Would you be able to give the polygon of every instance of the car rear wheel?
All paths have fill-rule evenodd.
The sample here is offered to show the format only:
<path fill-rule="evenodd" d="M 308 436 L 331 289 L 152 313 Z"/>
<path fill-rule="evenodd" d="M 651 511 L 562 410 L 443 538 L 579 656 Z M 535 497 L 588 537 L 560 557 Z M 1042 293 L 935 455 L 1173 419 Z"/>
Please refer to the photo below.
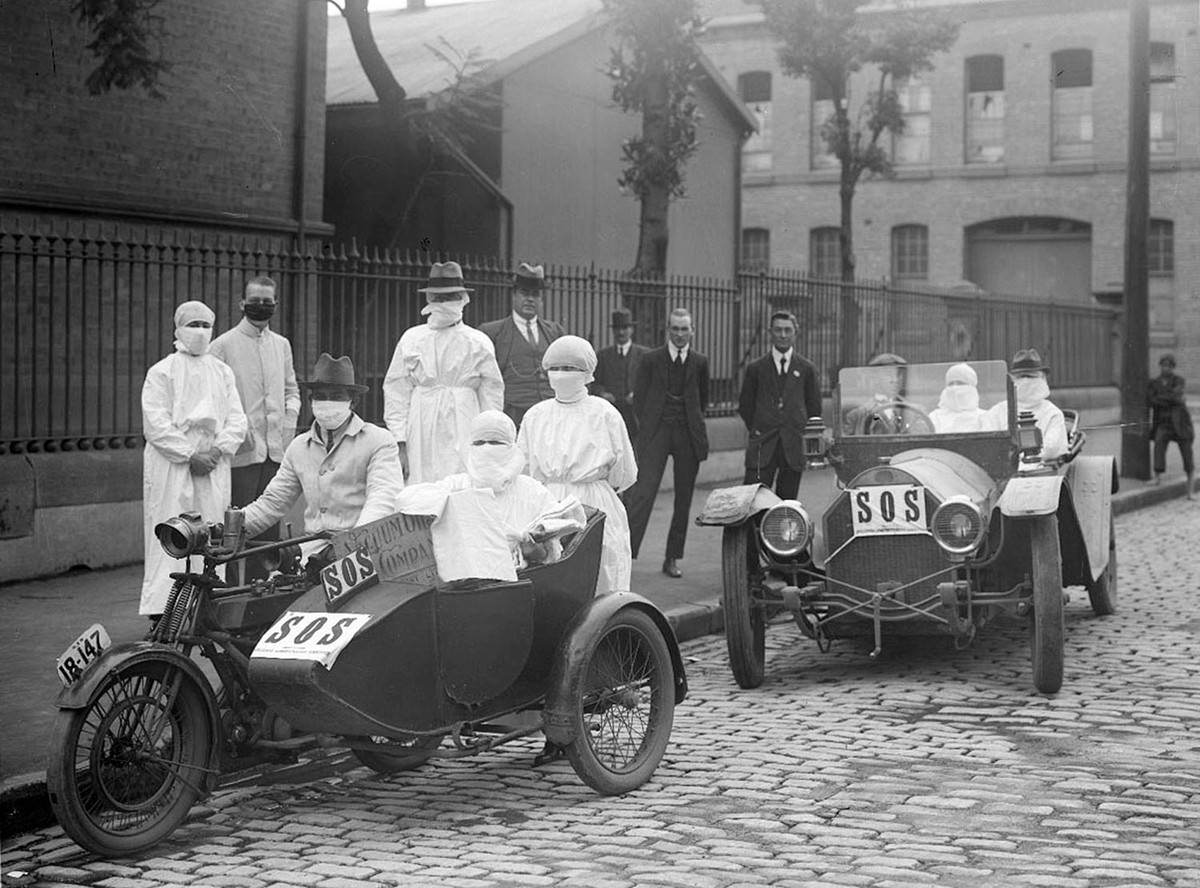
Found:
<path fill-rule="evenodd" d="M 1086 586 L 1094 613 L 1098 616 L 1110 615 L 1116 613 L 1117 589 L 1117 553 L 1114 526 L 1110 515 L 1110 533 L 1108 562 L 1105 569 L 1099 577 Z"/>
<path fill-rule="evenodd" d="M 1054 694 L 1061 689 L 1064 667 L 1064 636 L 1065 632 L 1060 549 L 1057 516 L 1049 515 L 1032 519 L 1030 523 L 1033 598 L 1032 651 L 1033 681 L 1035 688 L 1043 694 Z"/>
<path fill-rule="evenodd" d="M 726 642 L 731 670 L 738 685 L 747 690 L 762 685 L 765 669 L 765 616 L 762 608 L 752 598 L 750 592 L 751 577 L 758 569 L 758 551 L 754 540 L 755 526 L 751 521 L 739 525 L 725 527 L 723 535 L 723 605 Z"/>

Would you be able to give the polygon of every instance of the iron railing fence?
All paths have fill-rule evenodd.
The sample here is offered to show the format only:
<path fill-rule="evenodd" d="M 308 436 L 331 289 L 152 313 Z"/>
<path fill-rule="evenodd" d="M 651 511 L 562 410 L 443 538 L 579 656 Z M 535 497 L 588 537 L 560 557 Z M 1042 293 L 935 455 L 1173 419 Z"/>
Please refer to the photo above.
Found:
<path fill-rule="evenodd" d="M 382 381 L 402 330 L 420 321 L 430 256 L 344 246 L 296 250 L 287 237 L 271 235 L 200 234 L 121 226 L 100 231 L 81 224 L 60 233 L 23 229 L 0 217 L 0 452 L 123 447 L 141 445 L 140 393 L 146 369 L 172 349 L 174 307 L 195 298 L 216 310 L 218 332 L 236 324 L 244 281 L 263 273 L 279 281 L 280 308 L 273 326 L 292 341 L 298 376 L 305 377 L 321 351 L 352 356 L 359 379 L 371 387 L 360 412 L 370 420 L 382 421 Z M 733 413 L 744 365 L 770 347 L 765 328 L 772 310 L 795 311 L 800 323 L 798 350 L 820 367 L 824 389 L 829 392 L 839 365 L 858 363 L 881 351 L 896 351 L 911 361 L 1007 358 L 1019 347 L 1036 346 L 1053 366 L 1055 385 L 1110 385 L 1119 371 L 1114 352 L 1118 315 L 1109 309 L 898 289 L 876 281 L 849 285 L 792 272 L 744 273 L 736 281 L 682 276 L 643 281 L 622 272 L 591 267 L 549 266 L 545 314 L 599 347 L 610 342 L 609 322 L 616 307 L 631 308 L 637 323 L 637 341 L 654 346 L 664 341 L 668 312 L 679 305 L 692 311 L 696 333 L 694 347 L 710 357 L 712 413 Z M 473 292 L 466 319 L 475 325 L 510 313 L 510 270 L 488 257 L 456 257 Z M 840 329 L 848 317 L 855 328 L 853 352 L 842 361 Z"/>

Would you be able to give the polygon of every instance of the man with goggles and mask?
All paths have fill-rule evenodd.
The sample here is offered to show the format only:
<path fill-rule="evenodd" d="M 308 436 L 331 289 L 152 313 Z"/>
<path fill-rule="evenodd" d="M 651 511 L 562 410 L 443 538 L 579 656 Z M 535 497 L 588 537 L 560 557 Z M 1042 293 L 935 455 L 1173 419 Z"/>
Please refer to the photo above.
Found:
<path fill-rule="evenodd" d="M 1068 440 L 1065 421 L 1062 411 L 1048 399 L 1050 392 L 1046 375 L 1049 367 L 1043 363 L 1039 353 L 1035 348 L 1017 350 L 1010 364 L 1009 372 L 1014 384 L 1017 414 L 1028 412 L 1033 414 L 1037 428 L 1042 432 L 1042 448 L 1040 456 L 1043 461 L 1055 459 L 1068 451 Z M 1001 401 L 989 409 L 983 421 L 983 428 L 993 430 L 1008 430 L 1008 406 L 1006 401 Z"/>
<path fill-rule="evenodd" d="M 199 301 L 190 301 L 180 304 L 174 314 L 175 331 L 174 352 L 148 369 L 141 398 L 145 447 L 143 459 L 144 487 L 144 541 L 145 563 L 139 613 L 153 617 L 162 614 L 172 585 L 169 573 L 182 570 L 182 563 L 165 554 L 154 533 L 155 524 L 184 512 L 197 512 L 204 521 L 220 521 L 230 498 L 231 458 L 244 439 L 247 425 L 232 370 L 208 352 L 215 312 Z"/>
<path fill-rule="evenodd" d="M 395 439 L 385 430 L 360 418 L 353 410 L 354 402 L 368 387 L 356 384 L 353 364 L 347 355 L 336 359 L 324 352 L 317 360 L 312 379 L 305 382 L 314 419 L 312 426 L 294 439 L 285 452 L 280 468 L 261 496 L 244 508 L 244 526 L 247 537 L 253 537 L 288 513 L 303 493 L 305 499 L 304 534 L 351 529 L 393 514 L 404 483 Z M 328 546 L 324 539 L 301 544 L 305 557 Z"/>
<path fill-rule="evenodd" d="M 466 470 L 438 481 L 407 486 L 398 499 L 396 508 L 403 513 L 437 516 L 430 529 L 439 576 L 445 582 L 472 579 L 516 580 L 516 570 L 528 565 L 555 561 L 561 556 L 561 545 L 546 527 L 577 529 L 584 526 L 585 518 L 581 504 L 572 497 L 560 502 L 542 483 L 522 473 L 526 459 L 516 445 L 517 433 L 514 421 L 501 411 L 486 410 L 473 419 L 463 456 Z"/>
<path fill-rule="evenodd" d="M 517 441 L 526 459 L 528 473 L 547 487 L 555 497 L 575 496 L 581 503 L 603 510 L 606 515 L 597 595 L 630 590 L 632 558 L 628 517 L 618 493 L 632 485 L 637 477 L 637 464 L 624 420 L 614 406 L 602 398 L 587 393 L 598 360 L 592 346 L 579 336 L 563 335 L 549 344 L 541 362 L 556 397 L 532 405 L 523 416 Z"/>
<path fill-rule="evenodd" d="M 470 301 L 470 290 L 463 285 L 462 269 L 457 262 L 435 263 L 430 271 L 429 286 L 418 291 L 426 294 L 427 304 L 421 311 L 429 320 L 406 330 L 399 340 L 384 381 L 384 419 L 397 444 L 406 476 L 411 483 L 436 481 L 463 470 L 461 451 L 471 420 L 483 410 L 503 408 L 504 384 L 490 337 L 463 322 L 463 309 Z"/>

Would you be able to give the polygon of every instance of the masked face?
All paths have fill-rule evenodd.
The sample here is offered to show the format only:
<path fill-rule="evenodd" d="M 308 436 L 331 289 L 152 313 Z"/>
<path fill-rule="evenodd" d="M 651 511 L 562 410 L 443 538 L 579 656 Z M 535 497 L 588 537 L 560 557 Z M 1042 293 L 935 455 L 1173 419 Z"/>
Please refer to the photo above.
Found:
<path fill-rule="evenodd" d="M 198 356 L 203 354 L 207 351 L 212 332 L 210 323 L 203 321 L 194 321 L 183 327 L 175 328 L 176 339 L 188 353 Z"/>
<path fill-rule="evenodd" d="M 503 441 L 493 440 L 473 441 L 466 454 L 466 470 L 474 487 L 489 488 L 498 492 L 508 487 L 523 468 L 524 458 L 514 445 Z"/>
<path fill-rule="evenodd" d="M 314 398 L 311 402 L 311 406 L 314 418 L 324 431 L 331 432 L 339 428 L 349 419 L 351 412 L 351 402 L 347 400 L 319 400 Z"/>
<path fill-rule="evenodd" d="M 555 393 L 556 400 L 566 404 L 581 400 L 587 395 L 587 386 L 588 374 L 584 371 L 572 368 L 552 368 L 547 371 L 548 380 Z"/>
<path fill-rule="evenodd" d="M 1041 374 L 1014 377 L 1014 386 L 1018 403 L 1022 406 L 1034 406 L 1049 397 L 1049 388 L 1045 377 Z"/>
<path fill-rule="evenodd" d="M 467 294 L 453 294 L 448 298 L 444 296 L 434 296 L 432 301 L 421 309 L 422 313 L 428 316 L 428 325 L 436 329 L 453 326 L 462 321 L 464 308 L 468 300 Z"/>
<path fill-rule="evenodd" d="M 938 406 L 943 409 L 954 411 L 971 411 L 977 409 L 979 405 L 979 393 L 975 386 L 959 383 L 955 383 L 944 387 Z"/>

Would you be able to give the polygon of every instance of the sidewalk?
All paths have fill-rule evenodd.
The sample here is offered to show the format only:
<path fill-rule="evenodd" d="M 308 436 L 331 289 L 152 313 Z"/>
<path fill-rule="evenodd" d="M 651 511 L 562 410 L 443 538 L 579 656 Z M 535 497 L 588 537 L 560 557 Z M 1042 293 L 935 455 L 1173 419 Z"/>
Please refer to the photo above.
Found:
<path fill-rule="evenodd" d="M 30 828 L 50 815 L 44 787 L 45 760 L 55 713 L 54 700 L 60 685 L 53 666 L 55 658 L 80 631 L 94 622 L 102 622 L 114 642 L 138 640 L 144 633 L 147 621 L 136 615 L 143 569 L 138 565 L 0 586 L 0 774 L 0 822 L 6 835 L 14 828 Z M 634 562 L 632 589 L 655 602 L 668 615 L 681 641 L 723 631 L 721 596 L 721 528 L 689 526 L 686 556 L 680 563 L 684 578 L 676 580 L 662 574 L 661 567 L 672 504 L 672 493 L 660 492 L 638 561 Z M 1116 515 L 1183 495 L 1185 483 L 1176 471 L 1160 488 L 1122 478 L 1122 490 L 1113 498 Z M 829 469 L 807 472 L 799 494 L 812 514 L 819 515 L 835 491 Z M 691 515 L 698 514 L 709 490 L 697 489 Z"/>

